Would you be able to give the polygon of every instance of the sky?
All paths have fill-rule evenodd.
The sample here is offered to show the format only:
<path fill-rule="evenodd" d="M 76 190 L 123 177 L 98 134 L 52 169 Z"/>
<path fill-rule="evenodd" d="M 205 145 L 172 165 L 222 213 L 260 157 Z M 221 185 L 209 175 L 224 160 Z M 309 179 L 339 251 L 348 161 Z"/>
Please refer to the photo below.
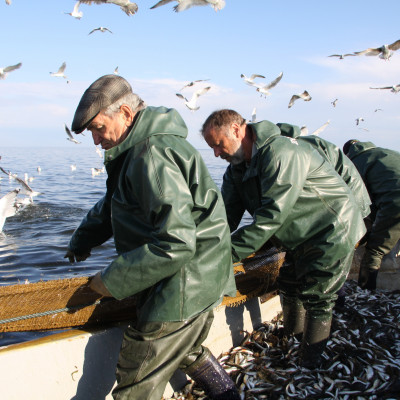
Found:
<path fill-rule="evenodd" d="M 328 55 L 348 53 L 393 43 L 400 38 L 395 17 L 400 13 L 400 0 L 351 0 L 319 1 L 226 0 L 226 6 L 216 13 L 211 6 L 194 7 L 179 13 L 172 11 L 176 1 L 154 9 L 150 9 L 158 0 L 137 0 L 138 13 L 128 17 L 118 6 L 111 4 L 80 4 L 83 17 L 79 20 L 69 15 L 77 1 L 71 0 L 13 0 L 9 6 L 3 0 L 0 4 L 0 23 L 1 41 L 0 68 L 22 62 L 21 68 L 11 72 L 0 83 L 0 155 L 5 147 L 78 146 L 67 139 L 63 124 L 71 125 L 75 110 L 83 93 L 90 84 L 102 75 L 114 73 L 116 67 L 148 105 L 173 107 L 179 111 L 188 126 L 188 139 L 197 149 L 208 148 L 198 131 L 211 112 L 223 108 L 232 108 L 249 120 L 255 107 L 257 120 L 284 122 L 307 127 L 310 134 L 329 120 L 321 137 L 341 146 L 349 139 L 357 139 L 400 151 L 400 93 L 369 89 L 400 84 L 400 49 L 388 61 L 368 56 L 347 57 L 342 60 Z M 259 74 L 258 82 L 268 84 L 282 72 L 284 76 L 265 99 L 255 89 L 245 84 L 240 75 Z M 175 93 L 181 93 L 189 100 L 194 91 L 210 85 L 210 90 L 198 99 L 199 111 L 190 111 Z M 311 94 L 311 101 L 298 100 L 288 109 L 290 97 L 306 90 Z M 76 136 L 83 146 L 93 146 L 92 138 L 90 134 Z M 65 62 L 65 72 L 67 79 L 51 76 Z M 201 79 L 209 80 L 181 90 L 186 83 Z M 113 33 L 97 31 L 89 35 L 90 31 L 101 26 L 106 27 Z M 361 117 L 365 120 L 356 126 L 356 119 Z M 336 107 L 331 104 L 337 98 Z"/>

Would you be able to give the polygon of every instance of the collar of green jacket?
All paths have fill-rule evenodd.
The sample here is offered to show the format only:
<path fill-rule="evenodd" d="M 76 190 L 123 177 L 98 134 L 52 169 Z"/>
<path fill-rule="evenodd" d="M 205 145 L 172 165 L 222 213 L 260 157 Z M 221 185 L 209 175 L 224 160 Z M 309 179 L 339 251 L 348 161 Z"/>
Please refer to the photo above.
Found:
<path fill-rule="evenodd" d="M 179 136 L 186 138 L 188 133 L 187 126 L 178 112 L 172 108 L 147 106 L 144 110 L 141 110 L 131 130 L 125 140 L 117 146 L 105 151 L 105 165 L 108 162 L 113 160 L 130 148 L 136 145 L 142 141 L 154 135 L 165 134 Z"/>
<path fill-rule="evenodd" d="M 286 123 L 277 123 L 276 125 L 278 126 L 281 131 L 281 134 L 284 136 L 295 138 L 301 136 L 301 130 L 298 126 Z"/>
<path fill-rule="evenodd" d="M 371 142 L 361 142 L 357 141 L 350 146 L 349 151 L 347 155 L 348 158 L 352 159 L 358 155 L 368 150 L 376 148 L 377 146 Z"/>
<path fill-rule="evenodd" d="M 281 132 L 277 125 L 269 121 L 265 120 L 260 122 L 252 124 L 249 124 L 250 127 L 255 134 L 256 135 L 256 139 L 255 143 L 257 150 L 263 147 L 271 137 L 279 136 Z"/>

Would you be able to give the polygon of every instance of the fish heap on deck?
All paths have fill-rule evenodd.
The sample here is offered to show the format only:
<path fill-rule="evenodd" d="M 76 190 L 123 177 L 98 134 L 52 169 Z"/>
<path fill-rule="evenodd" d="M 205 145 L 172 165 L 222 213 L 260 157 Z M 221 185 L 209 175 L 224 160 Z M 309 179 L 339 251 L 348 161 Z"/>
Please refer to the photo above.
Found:
<path fill-rule="evenodd" d="M 346 303 L 343 308 L 334 310 L 331 334 L 321 367 L 312 371 L 299 366 L 299 358 L 300 342 L 293 337 L 286 338 L 283 334 L 283 327 L 280 315 L 270 323 L 265 323 L 252 333 L 247 333 L 241 345 L 220 356 L 219 360 L 235 382 L 243 400 L 264 399 L 330 399 L 347 400 L 400 399 L 400 324 L 398 319 L 400 310 L 400 291 L 391 292 L 383 290 L 369 291 L 360 289 L 353 280 L 345 283 Z M 191 382 L 180 392 L 176 392 L 171 399 L 208 399 L 203 390 Z"/>

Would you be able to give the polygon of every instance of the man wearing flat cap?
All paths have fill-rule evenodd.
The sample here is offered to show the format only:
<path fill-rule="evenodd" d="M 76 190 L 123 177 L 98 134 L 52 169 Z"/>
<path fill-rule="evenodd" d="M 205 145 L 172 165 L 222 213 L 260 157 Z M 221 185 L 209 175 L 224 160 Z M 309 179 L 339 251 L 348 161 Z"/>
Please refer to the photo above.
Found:
<path fill-rule="evenodd" d="M 137 318 L 125 331 L 117 366 L 117 385 L 113 391 L 114 399 L 160 400 L 166 386 L 176 369 L 181 369 L 205 389 L 211 399 L 241 399 L 235 385 L 208 349 L 201 345 L 207 336 L 213 319 L 213 308 L 222 302 L 223 295 L 236 295 L 232 264 L 230 234 L 222 198 L 199 153 L 186 141 L 187 127 L 175 109 L 146 106 L 142 99 L 132 92 L 130 84 L 121 76 L 107 75 L 95 81 L 84 93 L 76 110 L 72 126 L 74 133 L 80 133 L 87 128 L 92 134 L 94 143 L 105 149 L 105 164 L 108 176 L 106 194 L 89 212 L 71 238 L 66 256 L 71 262 L 86 260 L 93 248 L 100 245 L 113 236 L 118 256 L 91 280 L 91 288 L 103 295 L 121 299 L 137 294 Z"/>

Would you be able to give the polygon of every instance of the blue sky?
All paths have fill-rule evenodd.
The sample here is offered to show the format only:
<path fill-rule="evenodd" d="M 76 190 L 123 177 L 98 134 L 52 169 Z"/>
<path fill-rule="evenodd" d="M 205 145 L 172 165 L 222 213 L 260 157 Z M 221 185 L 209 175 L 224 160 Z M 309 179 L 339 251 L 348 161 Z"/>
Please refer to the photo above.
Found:
<path fill-rule="evenodd" d="M 250 120 L 253 108 L 257 109 L 257 120 L 267 119 L 273 122 L 286 122 L 307 127 L 310 133 L 329 120 L 330 124 L 320 136 L 340 146 L 348 139 L 357 138 L 400 151 L 400 95 L 386 90 L 372 90 L 368 88 L 400 84 L 400 49 L 388 62 L 373 56 L 348 57 L 343 60 L 327 57 L 332 54 L 349 53 L 392 43 L 400 38 L 395 17 L 400 11 L 400 1 L 316 1 L 226 0 L 226 7 L 217 13 L 210 7 L 195 7 L 177 14 L 172 10 L 175 1 L 151 11 L 156 0 L 138 0 L 139 12 L 129 17 L 115 5 L 81 4 L 82 18 L 78 20 L 64 13 L 71 12 L 75 4 L 74 0 L 40 1 L 12 0 L 12 4 L 0 3 L 1 56 L 0 67 L 22 63 L 22 67 L 0 81 L 0 150 L 5 146 L 76 146 L 65 138 L 64 123 L 70 125 L 77 105 L 84 90 L 98 77 L 110 73 L 118 66 L 120 75 L 127 79 L 148 105 L 174 107 L 180 112 L 189 128 L 188 140 L 197 148 L 207 148 L 199 133 L 200 127 L 210 113 L 218 108 L 233 108 Z M 210 79 L 182 92 L 188 99 L 196 88 L 208 85 L 212 88 L 198 100 L 199 110 L 192 113 L 176 95 L 185 83 L 198 79 Z M 245 85 L 240 75 L 262 74 L 266 77 L 259 82 L 270 83 L 281 71 L 283 78 L 267 98 L 262 98 L 253 87 Z M 312 100 L 308 102 L 299 100 L 288 110 L 290 97 L 305 90 L 310 93 Z M 65 61 L 68 80 L 49 76 Z M 98 26 L 105 26 L 113 32 L 87 34 Z M 85 135 L 80 146 L 92 146 L 91 136 Z M 357 127 L 355 121 L 359 116 L 365 120 Z M 330 103 L 337 98 L 337 107 Z"/>

